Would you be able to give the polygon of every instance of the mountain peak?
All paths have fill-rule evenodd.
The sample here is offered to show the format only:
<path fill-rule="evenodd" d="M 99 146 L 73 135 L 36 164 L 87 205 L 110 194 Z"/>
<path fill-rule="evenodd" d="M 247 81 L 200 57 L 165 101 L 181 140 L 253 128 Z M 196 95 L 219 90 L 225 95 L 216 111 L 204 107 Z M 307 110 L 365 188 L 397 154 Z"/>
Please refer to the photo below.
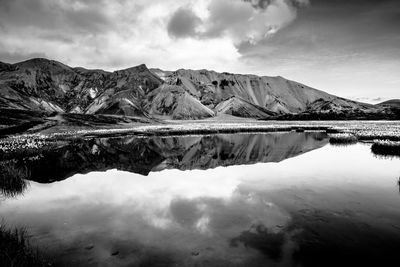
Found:
<path fill-rule="evenodd" d="M 145 72 L 149 71 L 149 70 L 146 65 L 147 64 L 141 64 L 136 66 L 135 66 L 124 69 L 118 70 L 115 72 L 132 72 L 136 73 L 141 72 Z"/>
<path fill-rule="evenodd" d="M 72 68 L 58 61 L 46 59 L 47 58 L 33 58 L 25 61 L 20 62 L 13 64 L 13 66 L 25 68 L 49 68 L 53 67 L 65 69 L 72 70 Z"/>

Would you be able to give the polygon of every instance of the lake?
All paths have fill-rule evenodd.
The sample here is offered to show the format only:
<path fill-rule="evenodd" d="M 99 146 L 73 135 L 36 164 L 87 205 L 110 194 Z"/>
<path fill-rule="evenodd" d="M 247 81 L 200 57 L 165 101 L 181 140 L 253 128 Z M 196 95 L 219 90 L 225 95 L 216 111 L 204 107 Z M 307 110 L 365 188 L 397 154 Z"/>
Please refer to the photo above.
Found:
<path fill-rule="evenodd" d="M 371 144 L 362 143 L 346 146 L 330 146 L 327 134 L 320 132 L 285 132 L 262 134 L 227 134 L 202 136 L 97 138 L 76 140 L 48 151 L 41 151 L 34 155 L 4 160 L 0 165 L 3 174 L 23 178 L 23 183 L 15 186 L 3 186 L 0 191 L 0 216 L 9 227 L 25 227 L 31 238 L 30 243 L 57 266 L 341 266 L 370 265 L 389 266 L 397 257 L 400 246 L 400 196 L 399 191 L 400 157 L 378 157 L 371 153 Z"/>

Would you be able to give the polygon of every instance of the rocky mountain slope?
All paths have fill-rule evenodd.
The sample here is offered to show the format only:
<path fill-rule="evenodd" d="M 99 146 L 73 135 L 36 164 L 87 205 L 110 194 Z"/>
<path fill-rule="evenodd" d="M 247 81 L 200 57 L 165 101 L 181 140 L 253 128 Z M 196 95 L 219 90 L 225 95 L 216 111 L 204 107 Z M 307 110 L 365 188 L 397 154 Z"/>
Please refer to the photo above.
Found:
<path fill-rule="evenodd" d="M 225 113 L 232 114 L 243 117 L 268 117 L 274 114 L 296 114 L 308 111 L 327 112 L 331 110 L 334 112 L 340 112 L 344 111 L 351 112 L 357 111 L 368 112 L 376 112 L 377 108 L 372 105 L 362 103 L 338 97 L 293 81 L 287 80 L 280 76 L 274 77 L 225 73 L 218 73 L 213 71 L 203 70 L 187 70 L 181 69 L 174 72 L 168 71 L 162 73 L 160 69 L 152 71 L 162 77 L 166 83 L 175 83 L 180 84 L 189 92 L 198 98 L 204 104 L 218 113 Z"/>
<path fill-rule="evenodd" d="M 182 87 L 175 85 L 168 85 L 164 84 L 157 89 L 150 93 L 151 105 L 150 110 L 151 114 L 164 115 L 168 115 L 175 119 L 198 119 L 207 117 L 211 117 L 215 114 L 213 111 L 205 106 L 197 99 L 188 92 Z"/>
<path fill-rule="evenodd" d="M 297 114 L 305 112 L 322 113 L 332 112 L 337 113 L 367 113 L 380 112 L 384 107 L 365 104 L 341 98 L 290 80 L 279 77 L 273 77 L 224 73 L 205 70 L 189 70 L 165 71 L 158 69 L 148 69 L 145 65 L 141 65 L 127 69 L 111 72 L 100 70 L 90 70 L 82 68 L 73 68 L 56 61 L 37 58 L 14 64 L 0 63 L 0 108 L 69 113 L 92 114 L 104 114 L 147 117 L 158 117 L 174 119 L 199 119 L 224 114 L 248 118 L 269 118 L 284 114 Z"/>
<path fill-rule="evenodd" d="M 102 113 L 109 113 L 133 115 L 143 115 L 144 111 L 140 105 L 144 96 L 161 85 L 162 81 L 159 77 L 153 74 L 143 65 L 123 70 L 112 72 L 108 72 L 100 70 L 88 70 L 81 68 L 72 68 L 61 63 L 45 59 L 33 59 L 24 62 L 13 64 L 1 64 L 0 79 L 0 107 L 5 108 L 27 109 L 74 113 L 85 113 L 89 114 Z"/>
<path fill-rule="evenodd" d="M 377 106 L 385 107 L 389 107 L 400 108 L 400 99 L 393 99 L 391 100 L 385 101 L 381 103 L 377 104 Z"/>

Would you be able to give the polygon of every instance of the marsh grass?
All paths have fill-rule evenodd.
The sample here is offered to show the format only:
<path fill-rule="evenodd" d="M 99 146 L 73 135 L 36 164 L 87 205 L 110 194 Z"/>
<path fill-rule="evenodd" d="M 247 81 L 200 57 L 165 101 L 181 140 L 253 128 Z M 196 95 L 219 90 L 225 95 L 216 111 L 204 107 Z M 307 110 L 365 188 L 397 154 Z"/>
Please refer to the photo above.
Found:
<path fill-rule="evenodd" d="M 28 235 L 26 229 L 22 228 L 17 228 L 11 229 L 7 227 L 3 221 L 0 224 L 0 260 L 1 266 L 26 267 L 51 266 L 42 259 L 37 250 L 31 247 L 29 243 Z"/>
<path fill-rule="evenodd" d="M 23 168 L 18 168 L 13 160 L 9 161 L 0 162 L 0 195 L 5 196 L 3 197 L 9 198 L 14 197 L 23 193 L 26 189 L 28 185 L 26 180 L 28 177 L 28 171 Z"/>
<path fill-rule="evenodd" d="M 358 138 L 354 135 L 349 133 L 339 133 L 337 134 L 331 134 L 329 140 L 330 144 L 335 145 L 347 145 L 354 144 L 358 142 Z"/>
<path fill-rule="evenodd" d="M 379 140 L 383 141 L 387 140 L 392 141 L 400 141 L 400 137 L 399 133 L 390 134 L 386 133 L 359 133 L 361 134 L 357 134 L 358 139 L 364 141 L 370 141 Z"/>
<path fill-rule="evenodd" d="M 342 131 L 338 129 L 332 128 L 328 128 L 327 130 L 326 128 L 326 133 L 331 134 L 335 134 L 342 133 Z"/>
<path fill-rule="evenodd" d="M 371 146 L 371 150 L 374 154 L 378 155 L 387 156 L 400 156 L 400 142 L 398 141 L 394 141 L 386 140 L 384 141 L 380 140 L 376 140 L 378 141 L 374 141 L 373 145 Z"/>

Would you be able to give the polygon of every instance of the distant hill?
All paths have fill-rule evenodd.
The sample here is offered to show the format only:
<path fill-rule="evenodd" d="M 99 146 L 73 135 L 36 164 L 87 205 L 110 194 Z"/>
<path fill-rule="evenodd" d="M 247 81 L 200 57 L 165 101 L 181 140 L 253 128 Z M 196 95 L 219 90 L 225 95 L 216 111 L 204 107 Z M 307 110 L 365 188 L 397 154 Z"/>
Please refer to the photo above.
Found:
<path fill-rule="evenodd" d="M 377 104 L 377 106 L 385 106 L 389 107 L 400 108 L 400 99 L 393 99 L 391 100 L 385 101 L 381 103 Z"/>
<path fill-rule="evenodd" d="M 56 61 L 40 58 L 37 58 L 14 64 L 0 63 L 0 108 L 66 113 L 93 114 L 104 114 L 147 117 L 157 117 L 173 119 L 198 119 L 225 114 L 229 114 L 240 117 L 264 119 L 289 114 L 301 114 L 305 112 L 316 114 L 334 113 L 339 115 L 343 113 L 349 114 L 374 113 L 382 111 L 385 107 L 371 105 L 344 99 L 281 77 L 276 77 L 223 73 L 206 70 L 190 70 L 164 71 L 160 69 L 148 69 L 144 64 L 127 69 L 110 72 L 99 70 L 91 70 L 79 67 L 74 68 Z"/>

